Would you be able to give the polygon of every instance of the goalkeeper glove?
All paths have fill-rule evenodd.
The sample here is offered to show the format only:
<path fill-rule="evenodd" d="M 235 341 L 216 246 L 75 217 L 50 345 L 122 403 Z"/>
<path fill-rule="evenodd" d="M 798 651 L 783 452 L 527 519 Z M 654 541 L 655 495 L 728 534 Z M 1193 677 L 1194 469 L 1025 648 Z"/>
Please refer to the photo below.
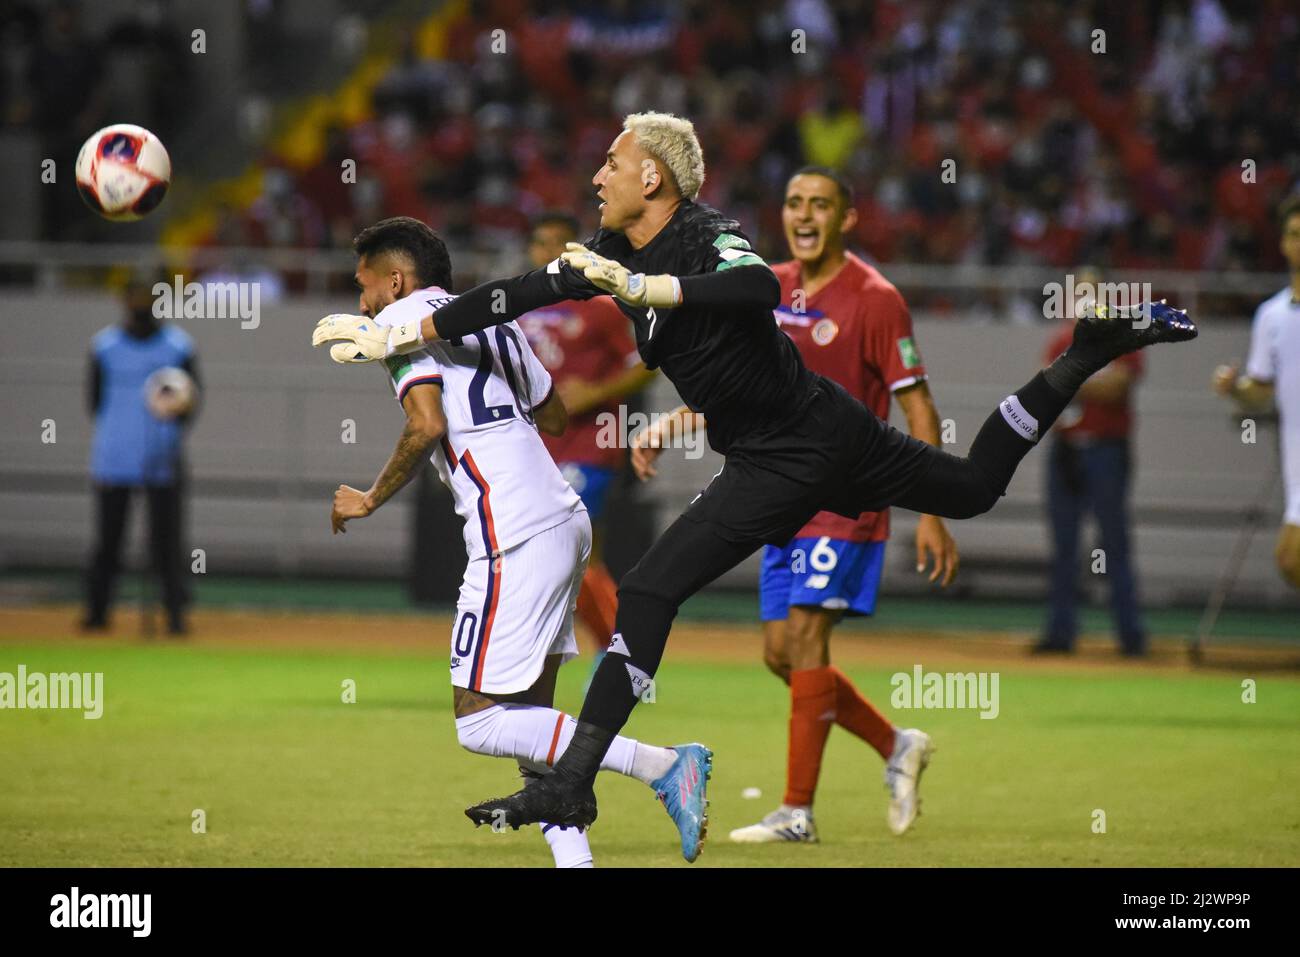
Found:
<path fill-rule="evenodd" d="M 630 305 L 646 308 L 670 308 L 680 305 L 682 299 L 680 285 L 676 277 L 664 274 L 647 276 L 643 273 L 633 273 L 617 261 L 599 255 L 576 243 L 566 243 L 566 251 L 559 257 L 599 288 Z"/>
<path fill-rule="evenodd" d="M 319 321 L 313 333 L 312 344 L 314 348 L 332 340 L 342 340 L 330 348 L 331 359 L 340 363 L 360 363 L 374 361 L 394 355 L 403 355 L 423 348 L 425 344 L 420 331 L 421 319 L 390 327 L 383 327 L 368 317 L 343 314 L 332 314 Z"/>

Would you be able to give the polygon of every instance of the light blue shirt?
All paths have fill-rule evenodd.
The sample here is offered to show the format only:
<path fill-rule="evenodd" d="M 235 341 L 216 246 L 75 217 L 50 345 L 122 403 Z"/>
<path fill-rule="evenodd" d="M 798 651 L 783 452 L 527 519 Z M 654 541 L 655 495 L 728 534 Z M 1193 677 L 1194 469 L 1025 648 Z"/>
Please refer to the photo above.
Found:
<path fill-rule="evenodd" d="M 148 339 L 136 339 L 117 325 L 101 330 L 92 341 L 92 352 L 101 369 L 101 393 L 91 454 L 91 476 L 96 483 L 120 485 L 164 485 L 176 482 L 183 427 L 178 420 L 162 421 L 153 416 L 148 408 L 144 387 L 149 377 L 160 368 L 181 366 L 195 353 L 191 336 L 173 326 L 164 326 Z"/>

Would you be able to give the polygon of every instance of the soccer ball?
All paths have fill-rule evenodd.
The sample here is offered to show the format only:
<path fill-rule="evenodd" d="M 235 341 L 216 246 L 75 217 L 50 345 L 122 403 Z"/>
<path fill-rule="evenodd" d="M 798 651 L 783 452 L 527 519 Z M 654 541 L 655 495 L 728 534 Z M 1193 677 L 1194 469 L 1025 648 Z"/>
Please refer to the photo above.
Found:
<path fill-rule="evenodd" d="M 171 176 L 171 163 L 166 149 L 156 136 L 144 128 L 128 124 L 117 124 L 101 129 L 88 138 L 79 152 L 76 163 L 76 181 L 81 197 L 91 209 L 107 219 L 121 222 L 141 219 L 159 205 L 167 191 Z"/>
<path fill-rule="evenodd" d="M 144 388 L 145 400 L 151 414 L 158 420 L 169 421 L 192 410 L 196 393 L 195 383 L 188 373 L 178 367 L 165 367 L 157 370 L 149 376 Z"/>

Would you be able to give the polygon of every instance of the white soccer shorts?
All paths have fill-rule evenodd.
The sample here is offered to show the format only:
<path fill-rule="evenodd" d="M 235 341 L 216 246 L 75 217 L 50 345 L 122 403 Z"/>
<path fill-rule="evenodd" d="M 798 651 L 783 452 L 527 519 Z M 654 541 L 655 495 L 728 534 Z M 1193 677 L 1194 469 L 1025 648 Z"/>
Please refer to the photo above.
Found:
<path fill-rule="evenodd" d="M 461 587 L 451 639 L 450 669 L 452 685 L 488 694 L 510 694 L 525 691 L 539 679 L 547 656 L 560 654 L 566 662 L 578 654 L 573 625 L 575 607 L 591 548 L 591 527 L 587 511 L 580 507 L 565 522 L 539 533 L 499 554 L 470 561 Z"/>

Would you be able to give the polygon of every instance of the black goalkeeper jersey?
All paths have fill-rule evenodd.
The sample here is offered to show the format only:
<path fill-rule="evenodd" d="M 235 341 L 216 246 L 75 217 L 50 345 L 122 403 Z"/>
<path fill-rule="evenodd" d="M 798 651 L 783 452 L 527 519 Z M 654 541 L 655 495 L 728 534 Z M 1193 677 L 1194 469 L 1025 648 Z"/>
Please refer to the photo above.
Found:
<path fill-rule="evenodd" d="M 780 281 L 755 253 L 737 222 L 708 206 L 683 200 L 668 223 L 647 245 L 635 251 L 624 235 L 601 228 L 586 246 L 638 273 L 674 275 L 680 280 L 684 302 L 673 309 L 640 309 L 615 300 L 633 323 L 639 352 L 649 369 L 661 368 L 690 408 L 706 415 L 710 445 L 723 454 L 743 437 L 755 441 L 800 415 L 813 399 L 816 376 L 807 369 L 794 343 L 779 328 L 773 315 L 780 302 Z M 510 279 L 485 282 L 438 309 L 433 319 L 440 338 L 451 339 L 513 319 L 531 310 L 567 299 L 586 299 L 606 293 L 560 259 L 545 267 Z"/>
<path fill-rule="evenodd" d="M 635 251 L 623 234 L 601 229 L 587 244 L 589 248 L 642 274 L 672 274 L 684 282 L 684 303 L 673 309 L 644 309 L 617 302 L 634 324 L 638 351 L 649 369 L 661 368 L 691 409 L 705 414 L 711 446 L 722 453 L 738 438 L 767 428 L 800 413 L 810 399 L 813 378 L 792 341 L 780 329 L 773 316 L 780 297 L 779 281 L 771 274 L 771 302 L 764 304 L 691 304 L 688 277 L 751 266 L 766 268 L 735 221 L 706 205 L 683 201 L 668 224 L 645 246 Z M 592 294 L 589 282 L 566 265 L 560 267 L 564 285 L 582 299 Z"/>

